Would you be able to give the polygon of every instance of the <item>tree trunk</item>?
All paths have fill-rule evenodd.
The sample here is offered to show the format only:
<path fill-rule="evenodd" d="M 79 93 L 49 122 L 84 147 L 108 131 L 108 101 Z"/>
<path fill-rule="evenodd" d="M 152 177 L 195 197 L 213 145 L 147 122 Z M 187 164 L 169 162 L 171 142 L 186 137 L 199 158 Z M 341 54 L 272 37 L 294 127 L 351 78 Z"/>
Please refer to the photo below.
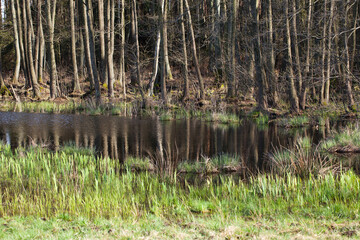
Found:
<path fill-rule="evenodd" d="M 105 34 L 104 15 L 104 0 L 98 0 L 98 4 L 99 24 L 99 35 L 100 43 L 99 41 L 100 47 L 100 79 L 101 83 L 105 83 L 106 79 L 106 75 L 107 75 L 105 54 L 106 50 L 105 43 Z"/>
<path fill-rule="evenodd" d="M 115 32 L 114 34 L 115 13 L 115 9 L 114 0 L 107 0 L 107 46 L 108 50 L 107 54 L 108 60 L 107 58 L 108 66 L 108 94 L 110 98 L 114 97 L 114 89 L 113 91 L 114 83 L 114 77 L 115 79 L 114 72 L 113 56 L 114 54 L 114 38 Z"/>
<path fill-rule="evenodd" d="M 12 83 L 17 85 L 18 83 L 20 68 L 20 63 L 21 59 L 19 41 L 19 36 L 17 18 L 15 7 L 14 1 L 16 0 L 11 0 L 11 8 L 13 25 L 14 37 L 15 48 L 16 56 L 16 61 L 14 73 L 12 80 Z"/>
<path fill-rule="evenodd" d="M 30 24 L 29 28 L 28 29 L 28 48 L 27 46 L 28 51 L 29 67 L 30 77 L 33 89 L 33 93 L 34 97 L 39 97 L 40 95 L 39 88 L 35 71 L 34 65 L 33 54 L 32 45 L 33 43 L 32 38 L 34 34 L 32 32 L 33 27 L 31 25 L 34 22 L 31 20 L 30 7 L 30 1 L 26 1 L 27 6 L 26 7 L 27 14 L 27 19 L 23 19 L 26 21 Z"/>
<path fill-rule="evenodd" d="M 39 39 L 37 40 L 39 43 L 38 62 L 35 63 L 38 65 L 37 70 L 38 83 L 42 83 L 43 81 L 43 74 L 44 62 L 45 42 L 44 34 L 43 29 L 41 8 L 42 4 L 42 0 L 38 0 L 38 33 Z"/>
<path fill-rule="evenodd" d="M 352 92 L 352 85 L 350 76 L 351 70 L 349 53 L 348 40 L 348 36 L 347 32 L 348 26 L 348 16 L 350 4 L 350 0 L 347 0 L 341 3 L 341 4 L 345 5 L 344 26 L 343 25 L 344 31 L 344 43 L 345 63 L 343 68 L 344 70 L 344 75 L 346 87 L 350 108 L 353 109 L 355 104 L 355 103 Z M 355 34 L 356 30 L 354 33 Z"/>
<path fill-rule="evenodd" d="M 132 0 L 133 4 L 132 10 L 133 12 L 134 30 L 135 30 L 134 34 L 135 40 L 135 61 L 136 79 L 137 79 L 136 81 L 141 91 L 142 83 L 141 79 L 140 60 L 139 38 L 138 40 L 139 33 L 138 28 L 137 11 L 137 7 L 136 0 Z"/>
<path fill-rule="evenodd" d="M 274 42 L 274 38 L 273 21 L 272 4 L 272 0 L 269 0 L 268 12 L 269 16 L 269 32 L 270 52 L 270 59 L 269 64 L 270 72 L 269 76 L 270 80 L 270 85 L 269 83 L 270 89 L 270 96 L 271 104 L 272 106 L 276 106 L 278 101 L 277 84 L 277 76 L 275 70 L 275 63 Z"/>
<path fill-rule="evenodd" d="M 125 69 L 125 0 L 118 0 L 121 1 L 121 14 L 120 18 L 121 24 L 120 23 L 121 30 L 120 28 L 121 36 L 120 56 L 120 84 L 122 84 L 123 89 L 123 93 L 125 100 L 126 98 L 126 88 Z"/>
<path fill-rule="evenodd" d="M 182 42 L 183 60 L 183 69 L 184 83 L 184 87 L 183 100 L 186 100 L 189 96 L 189 88 L 188 69 L 187 51 L 186 42 L 186 37 L 184 19 L 184 13 L 183 8 L 184 10 L 183 1 L 185 0 L 180 0 L 180 12 L 181 20 L 180 18 L 181 24 L 182 38 Z"/>
<path fill-rule="evenodd" d="M 97 104 L 100 104 L 101 102 L 100 84 L 99 81 L 97 68 L 96 64 L 95 47 L 94 38 L 93 27 L 92 14 L 91 1 L 93 0 L 88 0 L 86 5 L 85 3 L 86 15 L 86 19 L 88 30 L 87 28 L 88 34 L 89 45 L 90 55 L 90 67 L 92 70 L 93 75 L 94 79 L 95 95 L 97 102 Z"/>
<path fill-rule="evenodd" d="M 328 32 L 328 46 L 327 65 L 327 73 L 325 87 L 325 95 L 324 100 L 325 98 L 325 104 L 329 104 L 330 92 L 330 86 L 331 68 L 331 55 L 332 37 L 332 26 L 334 14 L 334 10 L 335 0 L 331 0 L 329 21 Z"/>
<path fill-rule="evenodd" d="M 322 50 L 322 82 L 320 94 L 320 99 L 322 104 L 325 104 L 325 92 L 326 74 L 326 68 L 325 70 L 326 64 L 326 47 L 327 21 L 326 12 L 327 14 L 327 0 L 325 0 L 324 3 L 324 12 L 323 23 Z"/>
<path fill-rule="evenodd" d="M 76 54 L 76 44 L 75 25 L 74 5 L 74 0 L 69 0 L 70 6 L 70 12 L 71 32 L 71 51 L 72 55 L 73 75 L 73 91 L 76 92 L 81 92 L 79 80 L 77 63 Z"/>
<path fill-rule="evenodd" d="M 293 18 L 292 16 L 293 38 L 294 42 L 293 46 L 295 53 L 296 74 L 297 76 L 298 90 L 299 96 L 297 97 L 301 98 L 301 92 L 303 83 L 302 74 L 302 70 L 301 66 L 299 49 L 298 40 L 297 21 L 297 15 L 296 0 L 293 0 L 292 3 Z"/>
<path fill-rule="evenodd" d="M 311 60 L 310 51 L 312 45 L 311 36 L 312 19 L 313 5 L 313 0 L 309 0 L 307 22 L 307 43 L 305 71 L 305 81 L 303 81 L 301 92 L 300 101 L 300 106 L 302 110 L 304 110 L 306 106 L 306 102 L 308 87 L 308 82 L 310 82 L 310 77 L 311 79 L 310 72 L 310 58 Z"/>
<path fill-rule="evenodd" d="M 148 97 L 149 96 L 153 95 L 153 90 L 155 81 L 158 73 L 159 59 L 160 48 L 161 38 L 161 32 L 160 30 L 161 20 L 159 17 L 159 27 L 158 29 L 156 41 L 154 53 L 154 60 L 153 71 L 152 76 L 149 83 L 148 93 Z M 164 8 L 165 0 L 162 0 L 161 5 L 161 11 L 163 14 Z"/>
<path fill-rule="evenodd" d="M 188 2 L 187 0 L 184 0 L 186 11 L 187 17 L 188 15 L 188 20 L 190 31 L 190 35 L 192 43 L 192 49 L 194 61 L 195 66 L 199 83 L 200 87 L 200 99 L 203 99 L 204 97 L 204 85 L 203 80 L 202 78 L 199 64 L 197 54 L 196 44 L 194 32 L 192 22 L 191 14 Z"/>
<path fill-rule="evenodd" d="M 255 67 L 256 81 L 258 90 L 257 95 L 257 99 L 258 107 L 260 111 L 264 111 L 267 109 L 267 105 L 265 97 L 265 81 L 262 69 L 262 56 L 260 46 L 261 48 L 260 37 L 259 24 L 260 18 L 259 20 L 260 10 L 260 0 L 256 0 L 251 2 L 251 7 L 253 19 L 252 30 L 252 35 L 254 36 L 253 41 L 253 45 L 255 60 Z"/>
<path fill-rule="evenodd" d="M 285 0 L 285 9 L 286 27 L 287 37 L 286 35 L 287 41 L 288 59 L 289 89 L 291 105 L 291 109 L 296 113 L 299 112 L 299 103 L 297 93 L 295 86 L 294 79 L 293 66 L 291 44 L 290 24 L 289 19 L 290 18 L 289 13 L 289 0 Z"/>
<path fill-rule="evenodd" d="M 56 65 L 56 59 L 54 47 L 54 31 L 56 8 L 56 0 L 52 1 L 52 6 L 50 0 L 46 0 L 47 21 L 48 25 L 47 30 L 48 30 L 49 40 L 49 48 L 48 46 L 50 53 L 50 98 L 52 99 L 58 97 L 59 95 L 57 87 L 57 83 L 58 79 Z"/>
<path fill-rule="evenodd" d="M 81 7 L 82 11 L 84 28 L 83 32 L 85 37 L 84 42 L 85 40 L 85 59 L 87 70 L 89 80 L 90 84 L 90 88 L 91 90 L 94 86 L 94 80 L 95 78 L 92 66 L 91 55 L 90 41 L 89 30 L 87 15 L 87 9 L 86 4 L 87 6 L 86 0 L 80 0 Z"/>
<path fill-rule="evenodd" d="M 235 95 L 235 80 L 236 70 L 235 47 L 236 41 L 235 43 L 236 33 L 236 29 L 237 7 L 237 2 L 236 0 L 232 0 L 231 3 L 231 19 L 229 19 L 229 31 L 228 35 L 229 39 L 228 44 L 228 54 L 229 62 L 228 66 L 229 66 L 228 72 L 229 70 L 228 79 L 228 90 L 227 97 L 232 99 Z M 254 5 L 255 2 L 258 6 L 259 2 L 255 1 L 252 1 Z"/>
<path fill-rule="evenodd" d="M 165 52 L 166 45 L 165 41 L 162 41 L 161 42 L 161 51 L 160 55 L 161 59 L 161 73 L 160 77 L 161 89 L 161 97 L 164 103 L 167 103 L 167 99 L 166 80 L 166 69 Z M 160 25 L 161 37 L 163 40 L 166 38 L 167 38 L 165 29 L 164 25 L 166 24 L 165 21 L 165 17 L 167 13 L 167 9 L 166 4 L 167 4 L 167 0 L 164 0 L 164 11 L 160 10 Z"/>

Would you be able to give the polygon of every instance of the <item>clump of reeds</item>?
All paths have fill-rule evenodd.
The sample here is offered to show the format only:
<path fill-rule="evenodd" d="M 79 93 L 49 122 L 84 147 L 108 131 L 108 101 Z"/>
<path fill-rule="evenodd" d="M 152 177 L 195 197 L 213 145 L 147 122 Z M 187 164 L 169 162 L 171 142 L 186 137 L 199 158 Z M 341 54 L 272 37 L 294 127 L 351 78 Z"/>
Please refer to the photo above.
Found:
<path fill-rule="evenodd" d="M 330 173 L 336 173 L 341 169 L 340 164 L 327 156 L 326 156 L 319 151 L 317 146 L 312 146 L 310 138 L 306 137 L 297 139 L 295 146 L 290 149 L 283 148 L 277 149 L 272 153 L 269 156 L 271 170 L 275 173 L 282 175 L 289 173 L 302 176 L 307 176 L 314 175 L 312 176 L 324 175 Z"/>

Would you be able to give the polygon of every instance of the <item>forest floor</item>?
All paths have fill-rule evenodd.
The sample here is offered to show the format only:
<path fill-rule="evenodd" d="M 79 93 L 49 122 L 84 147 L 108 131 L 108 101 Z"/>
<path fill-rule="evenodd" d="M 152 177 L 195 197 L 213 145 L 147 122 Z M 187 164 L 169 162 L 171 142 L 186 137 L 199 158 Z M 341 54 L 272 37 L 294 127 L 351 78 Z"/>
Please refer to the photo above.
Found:
<path fill-rule="evenodd" d="M 5 239 L 117 239 L 339 239 L 360 238 L 360 222 L 357 220 L 329 220 L 320 218 L 316 219 L 304 217 L 296 217 L 289 215 L 274 219 L 268 219 L 259 217 L 222 220 L 217 218 L 197 217 L 182 221 L 174 221 L 152 216 L 136 221 L 125 221 L 118 219 L 100 219 L 89 221 L 83 218 L 72 219 L 61 218 L 45 219 L 30 217 L 22 217 L 0 218 L 0 238 Z"/>

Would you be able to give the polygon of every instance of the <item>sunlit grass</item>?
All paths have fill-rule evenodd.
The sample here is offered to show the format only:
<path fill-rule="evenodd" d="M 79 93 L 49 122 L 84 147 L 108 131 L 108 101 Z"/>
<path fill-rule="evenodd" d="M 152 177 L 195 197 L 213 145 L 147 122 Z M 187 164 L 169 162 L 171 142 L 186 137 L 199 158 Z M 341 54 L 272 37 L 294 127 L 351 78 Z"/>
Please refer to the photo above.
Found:
<path fill-rule="evenodd" d="M 358 125 L 348 125 L 348 126 L 344 128 L 339 131 L 335 132 L 332 133 L 331 137 L 323 141 L 322 142 L 320 146 L 321 148 L 322 149 L 330 151 L 339 151 L 350 152 L 359 151 L 360 149 L 360 129 Z"/>
<path fill-rule="evenodd" d="M 310 122 L 309 118 L 306 116 L 295 116 L 293 117 L 280 119 L 278 122 L 279 125 L 281 126 L 290 128 L 295 127 L 303 127 L 309 124 Z"/>
<path fill-rule="evenodd" d="M 336 176 L 331 172 L 321 175 L 305 178 L 289 172 L 283 176 L 267 174 L 262 174 L 252 177 L 246 181 L 230 176 L 207 177 L 205 183 L 201 185 L 193 185 L 182 179 L 179 174 L 161 175 L 155 173 L 145 172 L 136 173 L 125 167 L 119 161 L 106 158 L 98 158 L 89 152 L 77 151 L 73 146 L 68 146 L 65 151 L 51 152 L 45 149 L 34 148 L 30 149 L 19 149 L 14 152 L 6 145 L 0 144 L 0 165 L 0 216 L 25 216 L 54 217 L 63 216 L 68 219 L 74 216 L 82 216 L 89 219 L 100 218 L 145 219 L 150 215 L 175 219 L 185 218 L 194 214 L 199 215 L 207 214 L 217 218 L 260 216 L 271 216 L 293 214 L 301 216 L 310 214 L 327 218 L 357 218 L 360 207 L 360 178 L 352 172 L 347 172 Z M 219 158 L 215 163 L 219 165 L 228 165 L 232 163 L 231 158 Z M 128 161 L 129 167 L 137 163 L 134 159 Z"/>

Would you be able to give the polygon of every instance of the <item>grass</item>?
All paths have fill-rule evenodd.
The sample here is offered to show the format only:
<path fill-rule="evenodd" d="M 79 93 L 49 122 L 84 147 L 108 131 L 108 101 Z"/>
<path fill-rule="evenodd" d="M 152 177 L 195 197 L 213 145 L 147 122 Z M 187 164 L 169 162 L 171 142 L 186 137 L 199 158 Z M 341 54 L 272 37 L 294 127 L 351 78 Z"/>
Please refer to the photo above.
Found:
<path fill-rule="evenodd" d="M 303 127 L 309 124 L 310 122 L 309 118 L 306 116 L 296 116 L 289 118 L 285 118 L 281 119 L 278 121 L 278 125 L 281 126 L 289 128 Z"/>
<path fill-rule="evenodd" d="M 189 161 L 185 161 L 180 163 L 177 168 L 178 172 L 183 173 L 200 173 L 204 174 L 209 173 L 223 173 L 236 172 L 240 170 L 243 166 L 241 159 L 239 157 L 223 154 L 225 155 L 221 155 L 211 158 L 203 157 L 201 161 L 197 161 L 193 162 Z"/>
<path fill-rule="evenodd" d="M 106 158 L 100 159 L 90 155 L 71 150 L 52 153 L 44 149 L 35 148 L 26 150 L 18 149 L 13 153 L 9 147 L 1 144 L 0 167 L 1 181 L 0 179 L 1 193 L 0 216 L 35 216 L 49 218 L 65 214 L 71 216 L 82 216 L 89 219 L 102 218 L 111 218 L 136 219 L 153 215 L 159 217 L 179 219 L 195 214 L 207 214 L 220 217 L 275 216 L 279 214 L 289 214 L 289 207 L 295 215 L 315 214 L 317 216 L 350 218 L 357 216 L 360 205 L 360 178 L 350 171 L 337 176 L 330 172 L 326 174 L 303 179 L 299 176 L 289 173 L 283 177 L 275 175 L 257 175 L 247 181 L 237 180 L 231 176 L 209 177 L 204 185 L 194 186 L 186 182 L 181 181 L 176 173 L 163 176 L 146 172 L 137 173 L 129 170 L 121 171 L 122 165 L 117 161 Z M 229 158 L 219 158 L 218 162 L 226 163 Z"/>
<path fill-rule="evenodd" d="M 289 216 L 275 219 L 258 217 L 242 219 L 215 219 L 208 216 L 206 219 L 193 216 L 178 222 L 169 221 L 169 220 L 157 217 L 150 217 L 145 220 L 131 221 L 125 221 L 121 219 L 99 219 L 92 221 L 81 217 L 73 218 L 60 216 L 56 218 L 46 219 L 31 217 L 17 217 L 0 219 L 0 239 L 7 239 L 107 239 L 220 239 L 312 239 L 315 237 L 318 239 L 347 239 L 350 237 L 357 237 L 360 229 L 360 225 L 358 221 L 349 219 L 341 220 L 313 219 L 309 217 L 299 218 L 293 218 Z"/>
<path fill-rule="evenodd" d="M 350 153 L 355 152 L 359 152 L 360 150 L 360 129 L 358 125 L 348 125 L 348 126 L 344 128 L 339 131 L 335 132 L 332 133 L 332 136 L 325 140 L 321 142 L 320 148 L 329 152 L 333 152 L 344 153 L 348 152 Z"/>
<path fill-rule="evenodd" d="M 96 158 L 91 150 L 77 148 L 70 144 L 56 153 L 40 148 L 18 149 L 12 151 L 9 146 L 0 143 L 0 238 L 102 238 L 138 238 L 142 237 L 167 239 L 174 238 L 182 239 L 197 238 L 203 239 L 212 237 L 220 239 L 237 236 L 242 237 L 259 237 L 263 236 L 294 237 L 292 230 L 302 235 L 315 234 L 334 236 L 355 232 L 359 230 L 360 188 L 360 177 L 351 171 L 334 173 L 330 171 L 305 177 L 295 171 L 290 171 L 294 164 L 289 164 L 290 169 L 281 174 L 263 174 L 255 175 L 246 180 L 242 180 L 233 175 L 207 176 L 201 184 L 193 185 L 176 172 L 166 175 L 161 175 L 147 171 L 141 172 L 132 171 L 133 166 L 148 167 L 150 160 L 127 159 L 124 166 L 118 161 L 107 158 Z M 218 158 L 206 160 L 217 166 L 239 165 L 240 160 L 230 156 L 219 156 Z M 353 225 L 345 224 L 343 228 L 333 231 L 337 223 L 351 220 Z M 298 144 L 305 148 L 310 145 L 310 141 L 305 139 Z M 287 225 L 288 221 L 298 223 L 294 226 Z M 316 224 L 315 228 L 308 227 L 306 223 Z M 329 226 L 324 227 L 323 221 Z"/>
<path fill-rule="evenodd" d="M 330 173 L 335 174 L 341 171 L 341 167 L 340 163 L 329 157 L 324 155 L 318 150 L 318 146 L 313 146 L 311 140 L 307 137 L 297 139 L 294 149 L 283 149 L 285 148 L 276 149 L 269 157 L 270 165 L 271 169 L 274 173 L 279 174 L 283 176 L 289 173 L 299 176 L 307 177 L 312 176 L 320 176 L 325 175 Z"/>

